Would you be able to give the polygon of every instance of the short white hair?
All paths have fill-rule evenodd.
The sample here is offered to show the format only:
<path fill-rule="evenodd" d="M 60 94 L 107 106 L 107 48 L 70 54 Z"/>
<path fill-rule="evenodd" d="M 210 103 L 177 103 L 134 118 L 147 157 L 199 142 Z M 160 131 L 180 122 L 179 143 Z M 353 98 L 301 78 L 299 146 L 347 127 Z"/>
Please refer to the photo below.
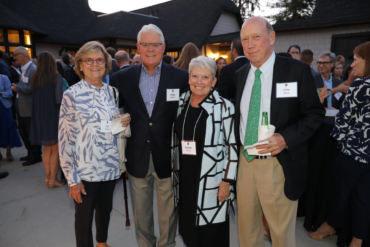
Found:
<path fill-rule="evenodd" d="M 216 62 L 212 59 L 208 57 L 204 56 L 199 56 L 197 57 L 192 59 L 189 64 L 189 74 L 190 74 L 192 69 L 197 66 L 208 69 L 211 73 L 214 79 L 216 75 L 217 67 Z"/>
<path fill-rule="evenodd" d="M 30 57 L 30 55 L 28 51 L 25 47 L 21 46 L 17 46 L 19 47 L 16 47 L 14 51 L 16 51 L 16 50 L 24 54 L 28 57 Z"/>
<path fill-rule="evenodd" d="M 160 35 L 161 37 L 161 42 L 164 43 L 165 43 L 165 41 L 163 33 L 160 28 L 153 24 L 147 24 L 149 25 L 144 25 L 140 31 L 139 32 L 137 36 L 137 40 L 138 44 L 140 42 L 141 34 L 147 32 L 151 31 Z"/>

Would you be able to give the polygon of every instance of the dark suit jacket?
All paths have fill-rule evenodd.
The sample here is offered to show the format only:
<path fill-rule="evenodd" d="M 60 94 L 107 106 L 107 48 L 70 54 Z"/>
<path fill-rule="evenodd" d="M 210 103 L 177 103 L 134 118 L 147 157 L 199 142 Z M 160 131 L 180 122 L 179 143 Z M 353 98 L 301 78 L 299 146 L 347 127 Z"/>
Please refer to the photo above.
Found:
<path fill-rule="evenodd" d="M 123 66 L 119 69 L 121 70 L 129 68 L 131 66 L 128 64 Z"/>
<path fill-rule="evenodd" d="M 112 67 L 111 71 L 116 72 L 120 70 L 120 69 L 117 64 L 115 60 L 112 59 Z"/>
<path fill-rule="evenodd" d="M 126 167 L 130 175 L 139 178 L 144 178 L 148 172 L 150 151 L 152 154 L 155 170 L 159 178 L 167 178 L 171 176 L 171 146 L 172 126 L 175 119 L 179 102 L 175 101 L 167 102 L 166 96 L 167 94 L 167 89 L 180 89 L 180 94 L 189 90 L 188 79 L 188 72 L 184 70 L 162 63 L 161 74 L 156 98 L 151 118 L 149 116 L 139 88 L 139 83 L 142 65 L 138 65 L 125 69 L 121 70 L 113 75 L 111 81 L 110 85 L 116 87 L 119 91 L 119 99 L 120 107 L 123 106 L 125 111 L 131 114 L 131 137 L 127 140 L 126 155 L 127 160 Z"/>
<path fill-rule="evenodd" d="M 70 88 L 72 86 L 81 80 L 74 70 L 74 66 L 70 67 L 72 66 L 67 65 L 65 68 L 64 72 L 64 76 L 67 81 L 69 85 Z"/>
<path fill-rule="evenodd" d="M 343 92 L 341 96 L 339 99 L 339 101 L 333 94 L 332 97 L 332 107 L 337 108 L 335 109 L 340 109 L 345 97 L 345 95 Z M 318 75 L 314 76 L 315 84 L 316 84 L 316 88 L 323 88 L 324 86 L 324 82 L 322 77 L 319 73 Z M 342 83 L 342 82 L 333 76 L 332 79 L 332 86 L 333 88 L 338 86 L 338 85 Z M 326 98 L 323 103 L 324 107 L 327 107 L 327 98 Z"/>
<path fill-rule="evenodd" d="M 18 74 L 18 72 L 12 67 L 10 67 L 11 77 L 12 75 L 11 83 L 18 83 L 20 78 L 20 74 Z"/>
<path fill-rule="evenodd" d="M 280 133 L 286 141 L 288 148 L 284 150 L 276 156 L 282 166 L 285 177 L 285 183 L 284 190 L 286 197 L 292 200 L 297 200 L 302 194 L 304 190 L 306 182 L 308 159 L 307 141 L 322 122 L 325 116 L 325 110 L 320 101 L 313 82 L 314 81 L 309 66 L 297 60 L 283 57 L 277 55 L 274 66 L 271 99 L 271 115 L 270 123 L 276 127 L 275 133 Z M 239 129 L 240 121 L 240 104 L 246 81 L 251 64 L 247 64 L 236 72 L 236 77 L 238 84 L 236 101 L 235 124 L 235 132 L 236 138 L 240 147 L 240 133 Z M 298 82 L 298 97 L 294 98 L 276 98 L 276 84 L 282 82 Z"/>
<path fill-rule="evenodd" d="M 218 91 L 220 96 L 229 100 L 233 103 L 235 104 L 236 93 L 237 83 L 234 78 L 235 72 L 250 61 L 248 59 L 244 57 L 243 57 L 236 60 L 232 63 L 227 65 L 222 68 L 219 76 L 218 77 L 218 81 L 216 85 L 216 87 Z"/>
<path fill-rule="evenodd" d="M 0 58 L 0 74 L 5 75 L 9 78 L 10 81 L 12 81 L 12 77 L 11 73 L 10 66 Z"/>

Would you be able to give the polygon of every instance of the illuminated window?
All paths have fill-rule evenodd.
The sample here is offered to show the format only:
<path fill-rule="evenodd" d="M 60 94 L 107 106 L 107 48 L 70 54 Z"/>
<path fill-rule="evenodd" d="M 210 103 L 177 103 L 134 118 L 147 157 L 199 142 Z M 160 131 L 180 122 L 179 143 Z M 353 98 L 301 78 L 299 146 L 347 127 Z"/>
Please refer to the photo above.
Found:
<path fill-rule="evenodd" d="M 128 48 L 117 48 L 117 51 L 126 51 L 129 55 L 130 49 Z"/>
<path fill-rule="evenodd" d="M 131 53 L 135 53 L 133 54 L 138 55 L 139 54 L 137 49 L 131 49 Z"/>
<path fill-rule="evenodd" d="M 24 48 L 29 52 L 30 58 L 33 58 L 32 53 L 32 49 L 27 47 Z"/>
<path fill-rule="evenodd" d="M 5 52 L 5 46 L 0 46 L 0 50 L 3 52 Z"/>
<path fill-rule="evenodd" d="M 28 31 L 24 30 L 24 41 L 26 45 L 32 45 L 31 42 L 31 33 Z"/>
<path fill-rule="evenodd" d="M 3 30 L 4 29 L 0 28 L 0 42 L 4 42 L 4 37 Z"/>
<path fill-rule="evenodd" d="M 74 51 L 72 51 L 68 50 L 67 53 L 68 53 L 74 57 L 75 57 L 76 52 Z"/>
<path fill-rule="evenodd" d="M 19 44 L 20 42 L 19 36 L 19 32 L 16 30 L 8 30 L 8 42 L 10 43 L 14 43 Z"/>
<path fill-rule="evenodd" d="M 175 58 L 178 57 L 178 52 L 177 51 L 175 52 L 166 52 L 166 55 L 171 55 Z"/>

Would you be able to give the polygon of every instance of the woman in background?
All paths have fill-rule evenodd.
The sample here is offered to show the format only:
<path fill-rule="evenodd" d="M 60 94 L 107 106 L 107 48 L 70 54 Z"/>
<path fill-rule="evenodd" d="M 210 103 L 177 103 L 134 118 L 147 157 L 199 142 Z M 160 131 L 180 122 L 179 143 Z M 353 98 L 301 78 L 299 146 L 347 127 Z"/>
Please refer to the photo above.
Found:
<path fill-rule="evenodd" d="M 195 44 L 191 43 L 187 43 L 183 48 L 181 52 L 181 54 L 179 58 L 175 63 L 173 66 L 183 69 L 188 71 L 190 61 L 194 58 L 198 57 L 200 54 L 199 50 Z"/>
<path fill-rule="evenodd" d="M 343 65 L 341 63 L 337 62 L 336 62 L 334 67 L 333 68 L 333 69 L 332 73 L 334 77 L 342 81 L 342 82 L 344 81 L 343 74 Z"/>
<path fill-rule="evenodd" d="M 226 62 L 226 60 L 222 57 L 218 57 L 220 58 L 217 58 L 215 62 L 216 62 L 217 68 L 216 75 L 217 79 L 220 74 L 222 68 L 227 65 Z"/>

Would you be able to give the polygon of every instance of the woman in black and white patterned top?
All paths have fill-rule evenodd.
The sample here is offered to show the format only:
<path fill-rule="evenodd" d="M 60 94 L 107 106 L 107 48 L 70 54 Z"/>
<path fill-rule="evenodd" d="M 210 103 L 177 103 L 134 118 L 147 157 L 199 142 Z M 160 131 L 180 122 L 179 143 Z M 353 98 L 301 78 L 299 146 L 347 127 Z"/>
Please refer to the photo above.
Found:
<path fill-rule="evenodd" d="M 353 224 L 352 229 L 353 237 L 350 247 L 360 247 L 363 240 L 367 240 L 369 232 L 370 216 L 370 41 L 357 46 L 354 50 L 354 61 L 351 66 L 356 76 L 361 77 L 351 84 L 345 99 L 335 120 L 335 126 L 330 136 L 338 140 L 338 147 L 340 151 L 335 161 L 333 175 L 332 190 L 328 212 L 327 221 L 323 223 L 317 231 L 309 234 L 310 237 L 317 240 L 321 240 L 327 236 L 335 233 L 334 228 L 343 226 L 346 214 L 348 203 L 352 209 Z"/>

